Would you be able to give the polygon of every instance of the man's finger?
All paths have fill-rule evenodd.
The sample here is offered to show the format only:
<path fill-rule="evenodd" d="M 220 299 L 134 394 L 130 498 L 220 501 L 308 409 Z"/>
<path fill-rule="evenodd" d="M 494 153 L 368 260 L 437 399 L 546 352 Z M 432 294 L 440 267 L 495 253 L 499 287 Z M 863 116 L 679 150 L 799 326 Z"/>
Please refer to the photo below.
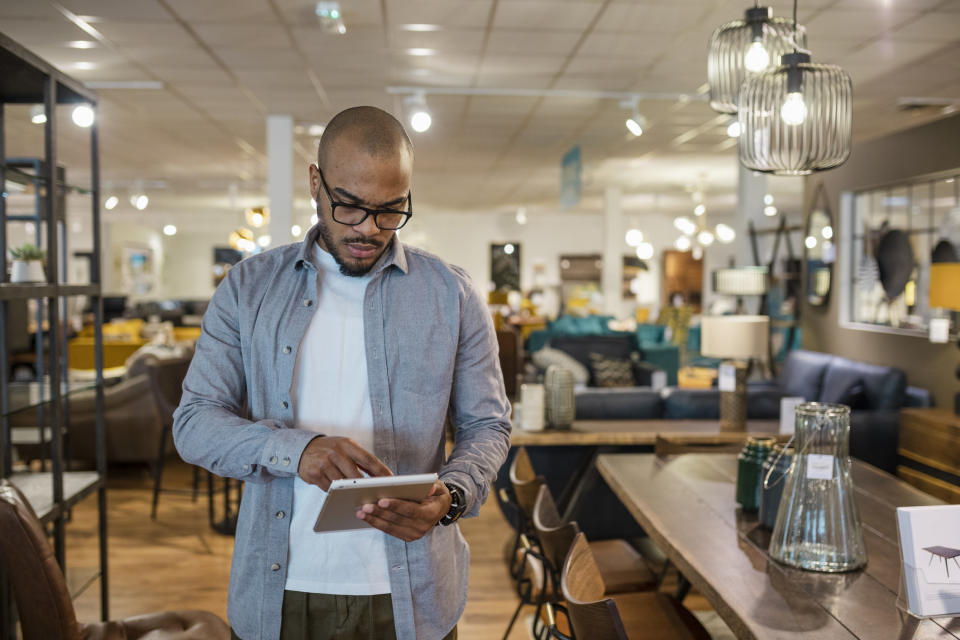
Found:
<path fill-rule="evenodd" d="M 376 505 L 381 510 L 389 511 L 410 518 L 416 518 L 422 513 L 420 504 L 415 502 L 405 500 L 384 498 L 379 500 Z"/>
<path fill-rule="evenodd" d="M 423 534 L 411 528 L 395 524 L 374 515 L 364 513 L 363 516 L 364 521 L 376 528 L 388 534 L 409 542 L 420 538 Z"/>
<path fill-rule="evenodd" d="M 337 451 L 334 450 L 329 453 L 328 459 L 332 464 L 331 466 L 337 469 L 343 478 L 359 478 L 363 476 L 353 460 Z"/>
<path fill-rule="evenodd" d="M 389 476 L 393 475 L 392 471 L 378 458 L 358 445 L 350 441 L 345 441 L 344 446 L 345 452 L 351 457 L 353 461 L 361 467 L 371 476 Z"/>

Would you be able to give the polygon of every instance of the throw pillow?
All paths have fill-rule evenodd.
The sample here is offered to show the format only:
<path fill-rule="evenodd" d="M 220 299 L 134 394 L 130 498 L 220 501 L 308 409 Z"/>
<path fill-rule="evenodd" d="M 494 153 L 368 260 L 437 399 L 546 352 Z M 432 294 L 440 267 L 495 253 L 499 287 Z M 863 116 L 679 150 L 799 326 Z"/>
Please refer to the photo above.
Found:
<path fill-rule="evenodd" d="M 638 353 L 632 352 L 630 361 L 635 385 L 640 386 L 653 386 L 653 376 L 655 372 L 659 370 L 656 366 L 642 360 Z"/>
<path fill-rule="evenodd" d="M 571 356 L 560 350 L 549 347 L 544 347 L 532 353 L 531 357 L 533 362 L 538 368 L 543 370 L 552 365 L 560 366 L 569 370 L 573 375 L 575 384 L 587 385 L 589 381 L 590 373 L 586 367 Z"/>
<path fill-rule="evenodd" d="M 839 404 L 847 405 L 852 410 L 866 409 L 869 405 L 869 400 L 864 385 L 858 382 L 845 391 L 839 400 Z"/>
<path fill-rule="evenodd" d="M 635 385 L 632 362 L 628 359 L 619 359 L 611 358 L 595 353 L 590 353 L 594 387 L 631 387 Z"/>

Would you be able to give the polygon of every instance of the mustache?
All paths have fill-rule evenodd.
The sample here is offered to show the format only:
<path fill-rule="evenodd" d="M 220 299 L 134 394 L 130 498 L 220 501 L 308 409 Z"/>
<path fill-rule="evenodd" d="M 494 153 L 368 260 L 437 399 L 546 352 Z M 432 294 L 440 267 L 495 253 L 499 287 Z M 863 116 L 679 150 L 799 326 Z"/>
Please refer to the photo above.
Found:
<path fill-rule="evenodd" d="M 385 246 L 383 242 L 374 239 L 360 238 L 348 238 L 341 241 L 345 244 L 354 244 L 371 245 L 378 248 Z"/>

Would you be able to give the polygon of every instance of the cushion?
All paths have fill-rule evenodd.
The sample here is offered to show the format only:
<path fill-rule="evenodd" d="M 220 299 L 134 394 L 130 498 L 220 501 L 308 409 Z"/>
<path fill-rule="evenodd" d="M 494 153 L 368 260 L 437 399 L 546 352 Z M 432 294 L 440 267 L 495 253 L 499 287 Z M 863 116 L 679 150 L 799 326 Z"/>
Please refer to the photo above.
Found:
<path fill-rule="evenodd" d="M 646 324 L 639 324 L 636 331 L 638 340 L 641 345 L 650 344 L 656 344 L 664 342 L 664 337 L 666 328 L 664 325 Z"/>
<path fill-rule="evenodd" d="M 640 354 L 635 352 L 631 356 L 630 361 L 635 385 L 640 386 L 653 386 L 653 379 L 654 373 L 660 369 L 652 364 L 641 359 Z"/>
<path fill-rule="evenodd" d="M 662 415 L 662 403 L 660 392 L 649 387 L 591 388 L 578 389 L 575 393 L 576 420 L 627 420 L 660 419 Z"/>
<path fill-rule="evenodd" d="M 587 385 L 589 381 L 590 375 L 589 370 L 574 358 L 560 350 L 548 346 L 540 349 L 532 354 L 532 361 L 539 369 L 545 369 L 552 365 L 560 366 L 570 371 L 573 375 L 575 384 Z"/>
<path fill-rule="evenodd" d="M 779 377 L 781 389 L 787 396 L 796 397 L 803 397 L 808 401 L 815 401 L 821 398 L 821 391 L 827 369 L 835 356 L 828 354 L 803 350 L 794 350 L 789 353 Z"/>
<path fill-rule="evenodd" d="M 589 369 L 593 368 L 589 354 L 596 353 L 610 358 L 623 359 L 628 359 L 631 353 L 638 350 L 635 335 L 631 334 L 618 334 L 579 336 L 554 336 L 551 340 L 549 346 L 567 353 Z"/>
<path fill-rule="evenodd" d="M 595 353 L 590 353 L 594 386 L 599 387 L 630 387 L 635 385 L 633 370 L 633 364 L 631 359 L 619 359 L 611 358 Z"/>
<path fill-rule="evenodd" d="M 859 400 L 851 397 L 857 383 L 863 386 L 865 400 L 859 409 L 882 410 L 897 411 L 903 404 L 906 386 L 906 377 L 903 371 L 895 367 L 874 365 L 838 357 L 833 357 L 824 375 L 820 398 L 820 402 L 840 402 L 845 399 Z"/>

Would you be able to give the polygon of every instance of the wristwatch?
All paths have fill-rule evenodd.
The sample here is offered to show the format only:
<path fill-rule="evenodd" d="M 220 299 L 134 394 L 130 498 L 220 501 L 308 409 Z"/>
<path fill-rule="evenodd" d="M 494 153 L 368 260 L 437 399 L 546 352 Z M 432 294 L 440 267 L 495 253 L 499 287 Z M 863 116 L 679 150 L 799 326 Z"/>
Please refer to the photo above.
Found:
<path fill-rule="evenodd" d="M 439 520 L 438 525 L 449 526 L 458 520 L 466 509 L 466 504 L 464 491 L 459 487 L 453 484 L 444 482 L 451 495 L 451 505 L 447 513 Z"/>

